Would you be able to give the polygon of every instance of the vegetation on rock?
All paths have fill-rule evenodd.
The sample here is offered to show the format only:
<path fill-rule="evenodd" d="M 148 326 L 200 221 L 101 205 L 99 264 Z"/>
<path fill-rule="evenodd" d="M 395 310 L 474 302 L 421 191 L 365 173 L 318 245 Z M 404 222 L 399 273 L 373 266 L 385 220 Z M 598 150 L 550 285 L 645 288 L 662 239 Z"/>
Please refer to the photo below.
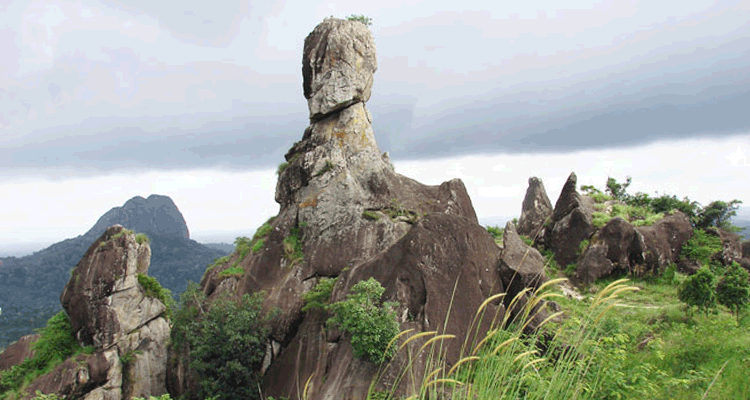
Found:
<path fill-rule="evenodd" d="M 268 324 L 269 316 L 262 312 L 263 294 L 245 295 L 239 300 L 220 298 L 209 305 L 201 290 L 192 282 L 187 291 L 181 296 L 179 306 L 176 310 L 172 332 L 172 343 L 178 349 L 189 348 L 189 367 L 197 376 L 199 391 L 186 394 L 189 399 L 204 399 L 210 397 L 217 400 L 244 399 L 260 399 L 258 388 L 260 364 L 265 353 L 269 331 Z"/>
<path fill-rule="evenodd" d="M 143 289 L 146 296 L 158 299 L 160 301 L 166 306 L 165 316 L 170 320 L 172 316 L 172 312 L 175 302 L 171 291 L 163 287 L 155 277 L 152 277 L 145 274 L 138 273 L 137 278 L 140 285 Z"/>

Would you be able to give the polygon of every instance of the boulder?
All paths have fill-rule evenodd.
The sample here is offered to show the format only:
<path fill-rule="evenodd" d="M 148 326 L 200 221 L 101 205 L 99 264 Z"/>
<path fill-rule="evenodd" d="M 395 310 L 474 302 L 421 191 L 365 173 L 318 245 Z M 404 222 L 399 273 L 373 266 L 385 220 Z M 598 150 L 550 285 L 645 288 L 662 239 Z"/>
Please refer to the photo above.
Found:
<path fill-rule="evenodd" d="M 631 268 L 630 253 L 636 239 L 636 230 L 630 223 L 619 217 L 612 219 L 593 236 L 589 245 L 584 251 L 582 256 L 577 265 L 574 281 L 580 284 L 590 284 L 596 280 L 607 276 L 616 271 L 630 272 Z"/>
<path fill-rule="evenodd" d="M 318 120 L 358 102 L 367 102 L 370 97 L 374 74 L 377 68 L 376 51 L 373 37 L 369 29 L 361 22 L 330 18 L 322 22 L 305 38 L 302 64 L 304 97 L 308 100 L 310 120 Z"/>
<path fill-rule="evenodd" d="M 556 261 L 561 268 L 576 262 L 580 254 L 579 245 L 583 240 L 588 240 L 596 229 L 592 223 L 592 212 L 586 200 L 576 191 L 577 179 L 575 173 L 571 173 L 566 182 L 556 203 L 552 216 L 552 224 L 545 236 L 545 243 L 555 254 Z"/>
<path fill-rule="evenodd" d="M 741 244 L 741 237 L 736 233 L 726 231 L 722 229 L 710 228 L 705 230 L 709 234 L 719 237 L 722 243 L 723 249 L 720 253 L 714 255 L 714 258 L 722 264 L 728 266 L 735 262 L 739 263 L 741 258 L 743 258 L 743 250 Z"/>
<path fill-rule="evenodd" d="M 532 288 L 536 288 L 547 280 L 544 272 L 545 260 L 538 250 L 526 244 L 519 236 L 512 222 L 508 222 L 505 227 L 503 237 L 503 246 L 502 253 L 499 264 L 499 270 L 505 286 L 510 292 L 517 293 L 527 287 Z"/>
<path fill-rule="evenodd" d="M 602 242 L 591 245 L 587 248 L 581 259 L 578 263 L 573 279 L 576 284 L 590 284 L 599 279 L 610 275 L 615 269 L 613 263 L 607 256 L 609 249 L 607 243 Z"/>
<path fill-rule="evenodd" d="M 0 372 L 8 369 L 23 362 L 24 360 L 33 356 L 34 352 L 31 347 L 38 340 L 39 336 L 38 334 L 33 334 L 29 335 L 26 335 L 22 337 L 17 341 L 8 346 L 5 350 L 0 353 Z"/>
<path fill-rule="evenodd" d="M 544 227 L 545 223 L 551 218 L 553 210 L 541 179 L 532 176 L 528 181 L 528 187 L 522 205 L 522 209 L 518 224 L 518 233 L 532 238 L 536 241 L 543 241 Z"/>
<path fill-rule="evenodd" d="M 667 265 L 678 262 L 682 247 L 692 236 L 693 228 L 687 216 L 681 212 L 677 211 L 650 226 L 636 227 L 636 237 L 631 248 L 631 257 L 632 273 L 637 276 L 651 273 L 660 274 Z"/>
<path fill-rule="evenodd" d="M 119 363 L 111 353 L 108 358 L 104 353 L 99 352 L 91 355 L 81 355 L 67 359 L 56 367 L 50 372 L 33 381 L 26 389 L 25 399 L 33 399 L 37 391 L 47 394 L 53 393 L 62 398 L 90 398 L 90 392 L 107 383 L 108 373 L 114 363 Z M 119 397 L 108 397 L 103 399 L 115 399 Z"/>

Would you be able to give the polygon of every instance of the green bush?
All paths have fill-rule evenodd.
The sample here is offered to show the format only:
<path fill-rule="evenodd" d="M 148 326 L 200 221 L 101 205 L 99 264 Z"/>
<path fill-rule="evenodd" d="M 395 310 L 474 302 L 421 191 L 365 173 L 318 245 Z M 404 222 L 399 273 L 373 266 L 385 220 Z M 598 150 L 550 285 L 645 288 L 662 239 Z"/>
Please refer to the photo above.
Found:
<path fill-rule="evenodd" d="M 173 345 L 179 349 L 187 347 L 189 351 L 189 365 L 197 378 L 198 390 L 187 395 L 189 399 L 202 399 L 210 397 L 219 400 L 244 399 L 261 399 L 258 389 L 260 383 L 259 368 L 265 353 L 269 332 L 268 324 L 269 316 L 262 312 L 263 293 L 245 295 L 238 301 L 224 298 L 216 300 L 209 306 L 203 294 L 193 282 L 181 297 L 180 306 L 176 312 L 172 334 Z"/>
<path fill-rule="evenodd" d="M 741 267 L 738 263 L 734 262 L 727 269 L 717 285 L 716 292 L 718 303 L 728 308 L 733 315 L 739 320 L 739 313 L 748 307 L 748 302 L 750 302 L 750 277 L 747 271 Z"/>
<path fill-rule="evenodd" d="M 710 234 L 701 229 L 693 229 L 693 235 L 681 249 L 681 256 L 691 260 L 698 261 L 705 266 L 709 264 L 713 255 L 723 250 L 723 245 L 719 237 Z"/>
<path fill-rule="evenodd" d="M 372 19 L 363 15 L 355 15 L 353 14 L 349 16 L 348 15 L 347 20 L 353 21 L 357 21 L 362 23 L 366 26 L 368 26 L 368 27 L 372 25 Z"/>
<path fill-rule="evenodd" d="M 277 168 L 276 174 L 280 176 L 289 165 L 289 163 L 285 161 L 285 162 L 280 163 Z"/>
<path fill-rule="evenodd" d="M 144 233 L 138 233 L 135 237 L 136 242 L 139 244 L 148 243 L 150 242 L 148 236 Z"/>
<path fill-rule="evenodd" d="M 715 308 L 717 303 L 715 290 L 716 286 L 716 278 L 709 268 L 704 266 L 699 269 L 694 275 L 688 277 L 683 283 L 678 290 L 678 296 L 679 300 L 687 305 L 689 311 L 694 306 L 703 311 L 707 314 L 709 309 Z"/>
<path fill-rule="evenodd" d="M 351 342 L 354 354 L 358 358 L 366 359 L 379 364 L 390 359 L 395 353 L 395 346 L 388 347 L 391 340 L 399 334 L 399 325 L 393 308 L 399 303 L 387 302 L 380 306 L 378 304 L 385 290 L 377 280 L 371 278 L 354 285 L 345 300 L 330 304 L 327 308 L 333 315 L 327 322 L 329 326 L 335 326 L 351 334 Z"/>
<path fill-rule="evenodd" d="M 138 273 L 137 278 L 140 285 L 144 290 L 146 296 L 158 299 L 160 301 L 166 306 L 165 317 L 171 319 L 175 302 L 171 291 L 161 286 L 161 285 L 156 278 L 144 274 Z"/>
<path fill-rule="evenodd" d="M 244 237 L 237 237 L 234 242 L 235 246 L 235 252 L 239 254 L 239 258 L 237 262 L 241 262 L 252 249 L 252 242 L 250 238 Z"/>
<path fill-rule="evenodd" d="M 336 278 L 322 277 L 313 289 L 303 295 L 302 297 L 305 303 L 302 309 L 302 312 L 317 308 L 320 309 L 325 309 L 329 302 L 334 287 L 338 279 Z"/>
<path fill-rule="evenodd" d="M 297 227 L 295 227 L 290 230 L 290 234 L 284 239 L 283 243 L 285 255 L 292 265 L 293 265 L 300 261 L 304 258 L 304 254 L 302 250 L 301 235 L 300 229 Z"/>
<path fill-rule="evenodd" d="M 500 242 L 502 241 L 504 232 L 504 228 L 502 228 L 498 226 L 487 226 L 486 228 L 487 230 L 492 236 L 496 242 Z"/>
<path fill-rule="evenodd" d="M 65 311 L 61 311 L 49 319 L 46 326 L 38 330 L 40 337 L 31 347 L 34 352 L 33 357 L 29 358 L 7 370 L 0 372 L 0 398 L 6 398 L 7 393 L 18 390 L 38 377 L 50 371 L 69 357 L 84 350 L 77 341 L 74 335 L 72 326 Z"/>

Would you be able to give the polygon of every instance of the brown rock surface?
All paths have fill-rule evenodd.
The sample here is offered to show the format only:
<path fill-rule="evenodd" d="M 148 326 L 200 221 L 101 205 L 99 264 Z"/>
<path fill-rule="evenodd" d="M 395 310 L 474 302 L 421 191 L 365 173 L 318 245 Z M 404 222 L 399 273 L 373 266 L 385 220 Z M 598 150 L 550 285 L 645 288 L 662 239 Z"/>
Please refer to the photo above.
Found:
<path fill-rule="evenodd" d="M 576 173 L 571 173 L 568 178 L 555 205 L 554 211 L 552 215 L 552 224 L 545 236 L 545 245 L 554 251 L 556 261 L 561 268 L 576 262 L 579 256 L 578 248 L 581 241 L 589 239 L 596 229 L 592 223 L 592 212 L 587 201 L 576 191 L 577 179 Z"/>
<path fill-rule="evenodd" d="M 677 211 L 673 214 L 669 215 L 650 226 L 640 227 L 635 228 L 637 233 L 631 248 L 631 258 L 632 272 L 636 275 L 641 275 L 649 273 L 661 273 L 667 265 L 678 262 L 682 246 L 692 237 L 693 229 L 688 218 L 681 212 Z"/>
<path fill-rule="evenodd" d="M 522 205 L 522 211 L 519 218 L 517 231 L 518 233 L 529 237 L 537 241 L 543 241 L 545 223 L 551 218 L 553 212 L 553 208 L 547 195 L 542 180 L 536 177 L 531 177 L 528 181 L 528 187 Z"/>
<path fill-rule="evenodd" d="M 26 359 L 32 357 L 34 353 L 31 347 L 39 338 L 39 334 L 33 334 L 29 335 L 26 335 L 22 337 L 17 341 L 8 346 L 0 355 L 0 372 L 8 369 L 15 365 L 22 363 Z"/>

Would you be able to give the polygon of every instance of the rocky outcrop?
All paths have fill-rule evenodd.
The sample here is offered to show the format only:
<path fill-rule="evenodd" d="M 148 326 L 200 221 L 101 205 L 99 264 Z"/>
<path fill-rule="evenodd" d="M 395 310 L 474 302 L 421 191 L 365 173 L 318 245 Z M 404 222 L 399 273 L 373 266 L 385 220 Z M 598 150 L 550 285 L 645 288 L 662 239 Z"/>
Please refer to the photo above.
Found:
<path fill-rule="evenodd" d="M 306 38 L 303 62 L 304 91 L 310 108 L 311 124 L 285 156 L 288 164 L 280 171 L 275 198 L 282 208 L 269 225 L 257 251 L 232 255 L 228 261 L 209 270 L 200 284 L 210 301 L 224 294 L 235 296 L 262 291 L 266 293 L 265 308 L 276 310 L 264 369 L 264 395 L 300 399 L 302 387 L 308 386 L 307 399 L 364 398 L 378 366 L 353 356 L 348 334 L 326 330 L 321 312 L 303 312 L 303 294 L 311 290 L 321 277 L 339 277 L 330 301 L 344 300 L 353 284 L 374 276 L 385 288 L 384 301 L 398 302 L 397 313 L 402 329 L 414 328 L 415 332 L 434 331 L 456 334 L 455 343 L 446 343 L 448 364 L 456 361 L 476 310 L 488 296 L 505 289 L 499 270 L 500 250 L 486 230 L 480 226 L 463 182 L 455 179 L 436 186 L 428 186 L 396 173 L 386 154 L 380 153 L 372 127 L 372 117 L 364 103 L 369 96 L 375 55 L 368 29 L 357 21 L 325 20 Z M 173 396 L 183 393 L 192 384 L 182 353 L 182 361 L 170 369 Z M 239 278 L 220 273 L 234 265 L 245 270 Z M 488 315 L 503 315 L 503 305 L 498 302 L 489 306 Z M 398 390 L 402 394 L 414 381 L 404 380 Z M 416 352 L 423 341 L 416 340 L 410 344 Z M 519 269 L 534 283 L 523 264 Z M 489 317 L 478 329 L 488 329 Z"/>
<path fill-rule="evenodd" d="M 0 371 L 6 370 L 24 361 L 24 360 L 33 356 L 34 352 L 31 347 L 39 338 L 39 334 L 33 334 L 24 336 L 6 348 L 4 350 L 0 355 Z"/>
<path fill-rule="evenodd" d="M 176 236 L 189 239 L 189 231 L 185 219 L 171 198 L 167 196 L 153 194 L 146 198 L 136 196 L 127 201 L 123 206 L 113 208 L 99 218 L 97 222 L 84 236 L 90 241 L 101 235 L 109 227 L 118 223 L 126 228 L 139 232 L 154 234 Z"/>
<path fill-rule="evenodd" d="M 743 250 L 741 244 L 741 238 L 737 233 L 725 231 L 724 229 L 710 228 L 706 229 L 706 233 L 719 237 L 722 243 L 723 250 L 715 255 L 714 254 L 714 259 L 723 265 L 728 266 L 735 262 L 739 263 L 743 256 Z"/>
<path fill-rule="evenodd" d="M 582 256 L 577 265 L 574 281 L 580 284 L 589 284 L 616 271 L 631 272 L 631 253 L 637 236 L 635 228 L 631 224 L 618 216 L 612 219 L 593 236 L 588 247 L 584 251 Z"/>
<path fill-rule="evenodd" d="M 522 209 L 520 217 L 518 221 L 518 233 L 529 237 L 533 239 L 537 242 L 543 242 L 544 237 L 544 228 L 545 224 L 552 215 L 553 209 L 542 182 L 538 177 L 531 177 L 528 181 L 528 187 L 522 205 Z"/>
<path fill-rule="evenodd" d="M 118 400 L 135 396 L 144 397 L 165 394 L 166 360 L 170 328 L 163 316 L 165 305 L 145 292 L 138 279 L 138 274 L 148 274 L 150 259 L 150 250 L 148 242 L 139 243 L 134 234 L 118 224 L 107 229 L 101 237 L 94 242 L 72 272 L 70 279 L 60 297 L 62 305 L 70 320 L 74 334 L 82 346 L 93 346 L 93 354 L 76 356 L 65 361 L 50 372 L 36 379 L 28 388 L 29 394 L 39 390 L 43 393 L 52 393 L 70 398 Z"/>
<path fill-rule="evenodd" d="M 552 223 L 545 235 L 545 245 L 554 251 L 557 264 L 563 268 L 568 265 L 576 262 L 579 255 L 579 244 L 584 240 L 588 240 L 595 231 L 592 221 L 592 213 L 589 203 L 576 191 L 577 179 L 576 173 L 571 173 L 568 178 L 555 205 L 552 217 Z"/>
<path fill-rule="evenodd" d="M 512 222 L 508 222 L 505 227 L 503 235 L 503 248 L 499 268 L 500 273 L 506 286 L 510 292 L 517 293 L 527 287 L 534 288 L 545 282 L 547 280 L 544 272 L 545 260 L 538 250 L 526 244 L 519 236 Z"/>
<path fill-rule="evenodd" d="M 350 106 L 355 103 L 368 101 L 370 97 L 374 74 L 377 68 L 377 64 L 374 40 L 370 31 L 362 24 L 353 23 L 349 21 L 330 18 L 319 24 L 305 40 L 302 66 L 304 95 L 308 102 L 311 120 L 319 120 L 332 113 Z"/>
<path fill-rule="evenodd" d="M 650 273 L 659 274 L 670 264 L 678 262 L 682 246 L 692 237 L 693 229 L 688 217 L 681 212 L 677 211 L 650 226 L 636 227 L 637 236 L 633 244 L 631 255 L 632 272 L 636 275 L 641 275 Z"/>

